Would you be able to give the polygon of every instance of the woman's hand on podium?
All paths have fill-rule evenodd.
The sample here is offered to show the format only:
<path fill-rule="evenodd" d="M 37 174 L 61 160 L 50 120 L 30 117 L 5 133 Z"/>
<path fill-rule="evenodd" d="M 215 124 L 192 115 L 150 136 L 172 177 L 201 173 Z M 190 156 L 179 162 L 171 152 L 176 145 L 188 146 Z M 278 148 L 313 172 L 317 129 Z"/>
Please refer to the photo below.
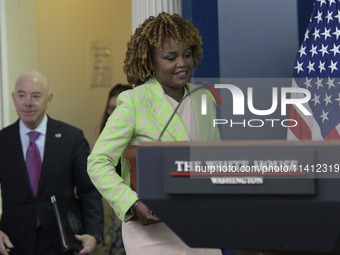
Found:
<path fill-rule="evenodd" d="M 135 214 L 138 218 L 139 220 L 144 226 L 152 224 L 161 222 L 161 220 L 141 201 L 140 200 L 135 209 Z"/>

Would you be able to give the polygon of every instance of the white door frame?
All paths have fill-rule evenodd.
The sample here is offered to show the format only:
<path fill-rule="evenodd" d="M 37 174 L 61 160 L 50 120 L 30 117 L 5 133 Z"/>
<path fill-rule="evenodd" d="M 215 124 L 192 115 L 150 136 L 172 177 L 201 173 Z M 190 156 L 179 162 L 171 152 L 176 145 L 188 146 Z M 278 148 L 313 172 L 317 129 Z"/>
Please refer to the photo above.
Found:
<path fill-rule="evenodd" d="M 132 16 L 132 33 L 134 33 L 136 28 L 146 19 L 150 16 L 156 16 L 162 11 L 166 12 L 170 14 L 177 13 L 181 15 L 182 13 L 182 0 L 131 0 Z"/>
<path fill-rule="evenodd" d="M 8 72 L 7 49 L 7 39 L 6 18 L 6 14 L 5 9 L 6 11 L 5 0 L 0 0 L 0 114 L 0 129 L 8 125 L 10 121 L 9 118 L 9 91 Z"/>

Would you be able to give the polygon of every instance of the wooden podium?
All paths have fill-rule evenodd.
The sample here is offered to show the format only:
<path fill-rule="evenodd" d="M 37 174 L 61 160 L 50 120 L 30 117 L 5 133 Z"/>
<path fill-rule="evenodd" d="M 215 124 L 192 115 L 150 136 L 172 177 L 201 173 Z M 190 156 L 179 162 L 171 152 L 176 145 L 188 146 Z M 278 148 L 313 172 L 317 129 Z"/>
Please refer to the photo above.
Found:
<path fill-rule="evenodd" d="M 137 154 L 135 178 L 139 198 L 144 202 L 180 237 L 191 247 L 204 247 L 246 250 L 254 250 L 284 252 L 320 252 L 329 253 L 340 252 L 340 174 L 339 163 L 340 141 L 319 142 L 263 141 L 236 141 L 228 142 L 223 141 L 212 143 L 162 142 L 142 143 L 133 149 Z M 203 172 L 211 162 L 220 162 L 225 171 L 209 173 Z M 278 166 L 270 168 L 270 164 Z M 131 178 L 135 175 L 132 171 Z M 255 172 L 249 172 L 251 168 Z M 135 157 L 130 155 L 130 159 Z M 291 166 L 286 168 L 281 166 Z"/>
<path fill-rule="evenodd" d="M 136 166 L 137 148 L 137 146 L 131 146 L 127 148 L 125 152 L 125 157 L 129 168 L 130 174 L 130 187 L 135 191 L 137 191 Z"/>

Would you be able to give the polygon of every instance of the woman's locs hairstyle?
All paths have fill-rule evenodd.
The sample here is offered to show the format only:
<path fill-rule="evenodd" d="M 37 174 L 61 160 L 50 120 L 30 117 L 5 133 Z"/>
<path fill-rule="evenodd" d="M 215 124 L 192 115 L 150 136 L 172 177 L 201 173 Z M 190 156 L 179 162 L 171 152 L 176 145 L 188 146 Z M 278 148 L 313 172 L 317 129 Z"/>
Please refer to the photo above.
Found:
<path fill-rule="evenodd" d="M 191 47 L 194 64 L 194 68 L 203 56 L 201 47 L 202 41 L 198 30 L 191 22 L 177 14 L 172 14 L 172 15 L 162 12 L 157 17 L 151 16 L 138 27 L 128 43 L 126 55 L 124 62 L 124 67 L 123 69 L 127 77 L 129 84 L 138 86 L 146 82 L 152 74 L 152 53 L 153 49 L 162 47 L 166 42 L 168 46 L 171 37 L 178 43 L 186 43 Z"/>

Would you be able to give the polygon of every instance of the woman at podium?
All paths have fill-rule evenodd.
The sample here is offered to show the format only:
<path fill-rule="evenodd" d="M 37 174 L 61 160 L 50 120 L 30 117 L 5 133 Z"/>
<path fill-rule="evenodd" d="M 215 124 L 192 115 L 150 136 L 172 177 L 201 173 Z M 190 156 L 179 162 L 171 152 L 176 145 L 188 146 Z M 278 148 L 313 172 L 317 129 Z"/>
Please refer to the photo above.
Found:
<path fill-rule="evenodd" d="M 139 199 L 137 194 L 130 186 L 130 175 L 124 154 L 127 148 L 142 141 L 176 141 L 219 140 L 219 130 L 210 125 L 215 115 L 214 105 L 209 102 L 208 106 L 213 114 L 203 118 L 200 111 L 201 95 L 203 91 L 192 84 L 188 83 L 192 71 L 202 57 L 201 38 L 197 29 L 187 20 L 176 14 L 170 15 L 164 12 L 155 17 L 151 17 L 138 27 L 129 42 L 124 63 L 124 71 L 130 84 L 135 86 L 132 90 L 125 91 L 120 94 L 117 101 L 117 108 L 109 118 L 88 159 L 88 172 L 93 183 L 112 207 L 117 216 L 122 220 L 123 241 L 127 254 L 137 255 L 198 254 L 214 255 L 221 254 L 220 249 L 190 248 Z M 122 166 L 121 176 L 118 175 L 115 168 L 120 158 Z"/>

